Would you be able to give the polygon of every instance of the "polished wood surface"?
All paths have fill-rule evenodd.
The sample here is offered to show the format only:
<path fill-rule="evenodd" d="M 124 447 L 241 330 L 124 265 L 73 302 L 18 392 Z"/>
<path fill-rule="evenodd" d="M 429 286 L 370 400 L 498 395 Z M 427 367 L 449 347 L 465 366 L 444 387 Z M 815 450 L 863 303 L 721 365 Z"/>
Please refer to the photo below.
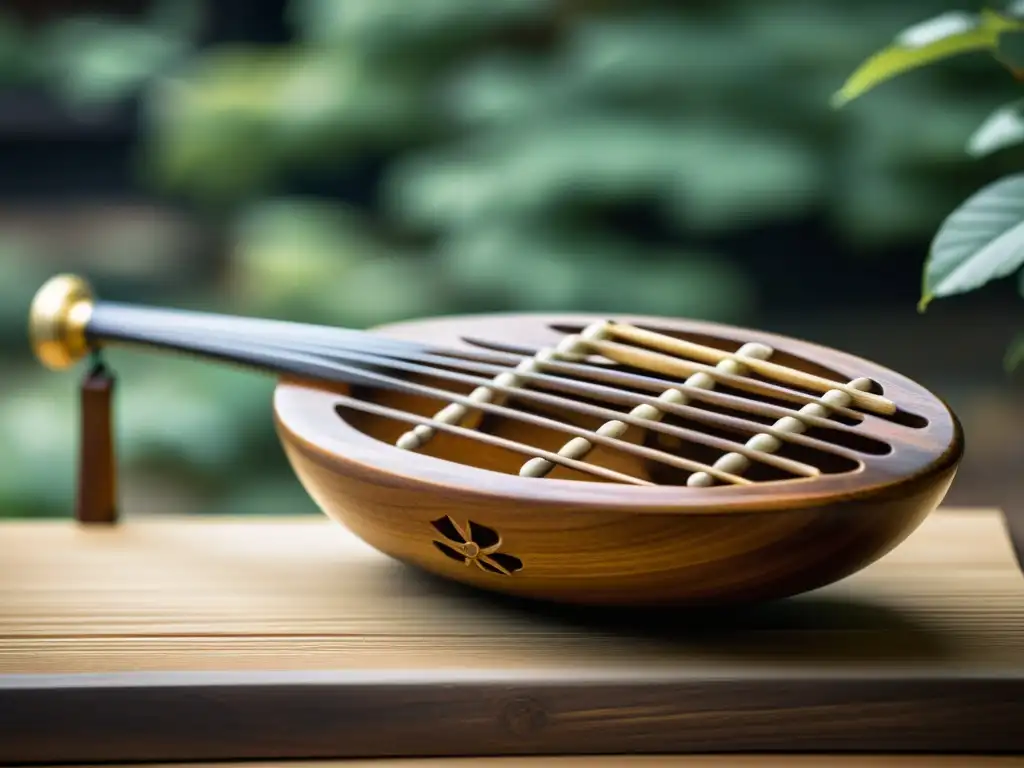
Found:
<path fill-rule="evenodd" d="M 1024 766 L 1024 757 L 938 756 L 904 756 L 888 755 L 866 756 L 800 756 L 796 755 L 764 756 L 630 756 L 462 758 L 445 758 L 283 762 L 275 761 L 272 768 L 622 768 L 627 765 L 631 768 L 883 768 L 1013 768 Z M 255 763 L 189 763 L 187 768 L 259 768 Z M 145 768 L 171 768 L 166 764 L 152 764 Z M 122 766 L 122 768 L 142 768 L 142 766 Z M 99 768 L 99 766 L 80 766 L 80 768 Z M 176 764 L 176 768 L 183 768 L 185 764 Z"/>
<path fill-rule="evenodd" d="M 862 412 L 855 431 L 865 442 L 876 441 L 890 449 L 879 453 L 868 451 L 859 454 L 859 472 L 827 474 L 809 483 L 797 482 L 748 487 L 693 489 L 683 495 L 673 486 L 645 490 L 637 495 L 636 489 L 608 483 L 582 490 L 566 484 L 554 486 L 519 477 L 489 478 L 506 492 L 532 502 L 550 498 L 571 503 L 581 500 L 573 491 L 578 490 L 587 504 L 605 497 L 607 506 L 632 504 L 640 512 L 673 510 L 748 511 L 761 508 L 766 496 L 780 507 L 814 506 L 818 495 L 854 496 L 897 488 L 907 475 L 919 475 L 958 460 L 963 436 L 959 424 L 942 400 L 921 385 L 892 370 L 856 356 L 816 344 L 763 331 L 706 322 L 642 316 L 622 316 L 617 320 L 672 336 L 733 348 L 752 342 L 773 348 L 772 361 L 839 382 L 866 376 L 877 382 L 884 394 L 901 408 L 893 419 Z M 386 326 L 377 331 L 388 337 L 470 352 L 508 344 L 529 348 L 555 347 L 565 337 L 602 317 L 594 314 L 490 314 L 416 321 Z M 402 477 L 430 480 L 438 462 L 415 461 L 420 455 L 390 450 L 385 446 L 371 456 Z M 458 463 L 505 471 L 518 466 L 518 457 L 506 457 L 513 464 L 496 464 L 500 459 L 474 453 L 478 447 L 452 441 L 445 447 L 452 450 L 464 449 L 470 453 L 453 456 Z M 360 427 L 391 442 L 391 432 L 381 433 L 387 427 L 352 417 Z M 553 476 L 586 480 L 592 479 L 559 469 Z M 836 434 L 824 438 L 841 446 L 847 437 Z M 419 398 L 414 397 L 400 402 L 414 411 Z M 593 423 L 577 415 L 561 414 L 574 422 Z M 561 436 L 548 435 L 541 443 L 555 445 Z M 428 450 L 429 455 L 447 455 L 443 448 Z M 392 393 L 376 392 L 372 396 L 389 399 Z"/>
<path fill-rule="evenodd" d="M 1024 583 L 1001 514 L 993 510 L 939 510 L 891 554 L 842 582 L 780 603 L 724 613 L 601 610 L 536 604 L 479 592 L 404 566 L 324 519 L 128 519 L 117 527 L 73 525 L 63 521 L 0 523 L 0 762 L 26 762 L 566 754 L 638 752 L 1024 751 Z"/>
<path fill-rule="evenodd" d="M 621 321 L 694 341 L 713 341 L 726 349 L 755 341 L 776 350 L 773 359 L 806 373 L 845 381 L 869 376 L 901 409 L 894 419 L 866 412 L 847 442 L 857 449 L 856 438 L 886 447 L 881 451 L 845 452 L 857 458 L 843 465 L 842 455 L 794 454 L 823 469 L 817 477 L 706 488 L 678 488 L 679 481 L 643 458 L 597 446 L 588 459 L 607 468 L 660 483 L 652 488 L 602 482 L 561 466 L 543 480 L 517 475 L 522 456 L 457 435 L 438 434 L 417 453 L 394 447 L 409 425 L 340 409 L 334 391 L 285 382 L 276 391 L 274 407 L 280 437 L 298 478 L 321 508 L 378 550 L 449 579 L 508 594 L 571 603 L 629 606 L 642 604 L 721 605 L 773 599 L 821 587 L 863 568 L 900 543 L 943 500 L 964 450 L 960 426 L 941 400 L 900 374 L 847 354 L 776 335 L 714 324 L 631 316 Z M 555 346 L 565 334 L 597 320 L 597 316 L 515 315 L 420 321 L 380 330 L 388 336 L 455 349 L 479 349 L 468 337 L 538 348 Z M 487 432 L 550 451 L 558 451 L 566 436 L 523 421 L 497 417 L 488 423 Z M 413 394 L 379 391 L 359 395 L 424 417 L 435 413 L 444 403 Z M 595 431 L 603 419 L 565 412 L 558 418 Z M 625 434 L 634 443 L 650 443 L 657 436 L 638 427 Z"/>
<path fill-rule="evenodd" d="M 86 372 L 80 387 L 80 414 L 78 468 L 75 519 L 84 523 L 99 524 L 116 522 L 118 515 L 117 473 L 113 404 L 116 381 L 113 375 L 100 361 Z"/>
<path fill-rule="evenodd" d="M 37 294 L 30 312 L 30 333 L 39 362 L 59 370 L 111 343 L 190 355 L 288 377 L 275 392 L 274 415 L 282 443 L 298 478 L 322 510 L 379 551 L 451 580 L 510 595 L 587 605 L 737 606 L 804 593 L 841 579 L 871 564 L 903 541 L 945 497 L 963 453 L 962 428 L 941 399 L 906 377 L 862 358 L 780 335 L 712 323 L 639 316 L 496 314 L 417 321 L 370 332 L 96 302 L 85 280 L 64 274 L 48 281 Z M 86 469 L 87 460 L 113 467 L 111 443 L 87 433 L 110 428 L 95 407 L 96 423 L 83 434 L 80 504 L 109 494 L 109 484 Z"/>

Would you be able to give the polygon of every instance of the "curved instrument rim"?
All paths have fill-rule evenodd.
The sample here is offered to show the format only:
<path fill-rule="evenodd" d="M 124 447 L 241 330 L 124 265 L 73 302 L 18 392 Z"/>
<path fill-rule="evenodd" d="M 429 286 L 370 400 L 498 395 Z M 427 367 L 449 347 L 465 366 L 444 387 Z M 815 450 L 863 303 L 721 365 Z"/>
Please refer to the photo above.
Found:
<path fill-rule="evenodd" d="M 744 485 L 697 488 L 664 485 L 644 487 L 574 480 L 526 478 L 406 451 L 367 435 L 342 419 L 335 412 L 336 399 L 332 392 L 281 381 L 274 395 L 274 411 L 277 424 L 293 445 L 315 460 L 381 484 L 411 484 L 436 487 L 438 492 L 482 499 L 510 499 L 534 506 L 554 506 L 596 510 L 630 509 L 638 513 L 703 514 L 770 511 L 815 506 L 831 501 L 852 500 L 878 494 L 901 494 L 903 488 L 933 476 L 936 481 L 956 468 L 963 454 L 962 426 L 948 405 L 929 390 L 902 374 L 860 357 L 811 342 L 773 333 L 713 322 L 643 315 L 604 315 L 584 313 L 499 313 L 440 317 L 393 324 L 373 329 L 374 333 L 471 350 L 480 348 L 465 341 L 467 337 L 534 347 L 553 346 L 563 335 L 550 326 L 584 326 L 606 318 L 658 330 L 706 335 L 738 343 L 759 342 L 852 378 L 865 375 L 881 383 L 885 395 L 909 411 L 929 419 L 925 428 L 907 427 L 867 414 L 865 434 L 888 441 L 894 452 L 881 456 L 864 455 L 860 469 L 849 472 Z"/>

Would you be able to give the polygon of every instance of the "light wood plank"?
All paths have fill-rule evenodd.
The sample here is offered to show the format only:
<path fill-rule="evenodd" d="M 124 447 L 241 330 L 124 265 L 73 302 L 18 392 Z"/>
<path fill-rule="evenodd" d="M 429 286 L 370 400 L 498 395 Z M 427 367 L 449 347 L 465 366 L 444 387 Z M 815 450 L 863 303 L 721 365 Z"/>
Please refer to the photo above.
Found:
<path fill-rule="evenodd" d="M 1009 768 L 1024 766 L 1024 757 L 932 756 L 878 756 L 794 755 L 772 756 L 751 755 L 747 756 L 644 756 L 496 758 L 466 758 L 287 762 L 275 761 L 264 763 L 189 763 L 188 768 L 313 768 L 627 768 L 745 768 L 882 768 Z M 126 765 L 120 768 L 183 768 L 183 764 L 154 764 L 143 766 Z M 108 766 L 80 766 L 77 768 L 108 768 Z"/>
<path fill-rule="evenodd" d="M 325 519 L 132 519 L 119 526 L 81 528 L 65 522 L 9 522 L 0 529 L 0 762 L 23 763 L 237 760 L 287 758 L 448 757 L 444 762 L 392 761 L 392 765 L 456 765 L 458 756 L 799 751 L 1018 752 L 1024 744 L 1024 582 L 999 512 L 992 510 L 945 510 L 935 513 L 904 544 L 866 570 L 816 593 L 714 619 L 680 610 L 629 614 L 531 606 L 437 580 L 391 561 Z M 650 761 L 649 765 L 758 766 L 762 758 L 724 757 Z M 551 758 L 521 757 L 504 765 L 574 765 Z M 786 759 L 784 765 L 820 764 L 820 758 Z M 597 758 L 583 757 L 576 764 L 601 765 Z"/>
<path fill-rule="evenodd" d="M 742 614 L 709 636 L 672 611 L 640 618 L 566 609 L 529 610 L 516 603 L 437 581 L 380 555 L 338 526 L 316 517 L 301 520 L 167 519 L 126 522 L 118 528 L 79 528 L 63 522 L 12 522 L 0 524 L 0 673 L 112 672 L 138 670 L 313 669 L 464 666 L 624 665 L 690 667 L 727 664 L 730 668 L 887 665 L 977 670 L 1024 663 L 1024 584 L 997 511 L 952 510 L 936 513 L 901 546 L 870 568 L 838 584 L 785 603 Z"/>

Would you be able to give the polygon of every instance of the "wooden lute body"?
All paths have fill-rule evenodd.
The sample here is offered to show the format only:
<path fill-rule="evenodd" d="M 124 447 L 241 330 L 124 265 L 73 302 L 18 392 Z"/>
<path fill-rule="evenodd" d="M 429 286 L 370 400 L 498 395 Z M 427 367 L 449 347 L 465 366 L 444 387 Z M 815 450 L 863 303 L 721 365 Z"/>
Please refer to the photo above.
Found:
<path fill-rule="evenodd" d="M 82 281 L 62 275 L 38 293 L 31 322 L 35 351 L 46 366 L 64 368 L 99 346 L 117 343 L 173 350 L 262 369 L 280 376 L 272 409 L 282 444 L 300 482 L 324 512 L 383 553 L 443 577 L 498 592 L 551 601 L 613 605 L 724 605 L 779 598 L 824 586 L 865 567 L 899 544 L 943 500 L 964 450 L 960 424 L 942 400 L 899 373 L 843 352 L 773 334 L 716 324 L 662 318 L 579 315 L 485 315 L 417 321 L 361 333 L 313 326 L 97 304 Z"/>

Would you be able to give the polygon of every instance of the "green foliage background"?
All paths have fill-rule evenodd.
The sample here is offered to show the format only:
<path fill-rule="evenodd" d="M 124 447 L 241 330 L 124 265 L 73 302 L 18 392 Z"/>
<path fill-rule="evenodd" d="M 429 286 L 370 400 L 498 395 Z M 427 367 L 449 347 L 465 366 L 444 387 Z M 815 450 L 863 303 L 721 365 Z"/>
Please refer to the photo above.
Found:
<path fill-rule="evenodd" d="M 232 44 L 197 48 L 203 4 L 170 1 L 138 23 L 78 17 L 29 33 L 12 18 L 0 22 L 0 75 L 7 84 L 45 89 L 78 115 L 95 116 L 130 98 L 140 100 L 143 131 L 137 154 L 139 189 L 169 205 L 213 243 L 209 264 L 180 227 L 133 219 L 62 249 L 34 233 L 0 231 L 0 307 L 5 376 L 0 423 L 9 453 L 0 466 L 0 508 L 11 514 L 67 514 L 73 479 L 75 378 L 42 372 L 26 356 L 23 312 L 34 289 L 57 268 L 89 272 L 104 295 L 130 300 L 361 327 L 430 314 L 501 309 L 634 311 L 744 322 L 756 316 L 760 292 L 740 263 L 708 244 L 733 231 L 820 212 L 871 270 L 873 255 L 892 243 L 927 239 L 943 216 L 982 180 L 1014 162 L 1012 152 L 976 162 L 964 156 L 964 144 L 980 121 L 1016 88 L 990 61 L 970 58 L 908 77 L 837 113 L 828 107 L 830 96 L 858 63 L 902 28 L 948 7 L 938 0 L 863 0 L 857 3 L 733 0 L 679 3 L 596 0 L 291 0 L 288 14 L 296 39 L 286 46 Z M 195 511 L 249 513 L 312 510 L 277 449 L 267 406 L 272 383 L 245 374 L 168 359 L 112 355 L 120 380 L 118 426 L 124 467 L 139 477 L 156 470 L 170 498 L 187 498 Z M 383 171 L 368 208 L 316 193 L 317 186 L 364 168 L 369 160 Z M 627 220 L 638 211 L 659 223 L 659 238 L 640 236 Z"/>
<path fill-rule="evenodd" d="M 1018 173 L 1004 177 L 975 193 L 947 217 L 935 235 L 923 270 L 922 295 L 918 305 L 922 312 L 936 298 L 967 293 L 1017 273 L 1024 282 L 1024 174 Z M 1018 80 L 1024 80 L 1024 3 L 1012 2 L 999 9 L 985 8 L 978 12 L 954 10 L 920 22 L 901 32 L 892 43 L 870 57 L 853 73 L 833 100 L 840 106 L 895 77 L 947 59 L 969 53 L 987 52 Z M 1024 102 L 1018 99 L 993 111 L 971 136 L 965 149 L 973 156 L 982 157 L 1024 142 Z M 1018 339 L 1009 349 L 1004 359 L 1009 370 L 1017 367 L 1024 348 Z"/>

